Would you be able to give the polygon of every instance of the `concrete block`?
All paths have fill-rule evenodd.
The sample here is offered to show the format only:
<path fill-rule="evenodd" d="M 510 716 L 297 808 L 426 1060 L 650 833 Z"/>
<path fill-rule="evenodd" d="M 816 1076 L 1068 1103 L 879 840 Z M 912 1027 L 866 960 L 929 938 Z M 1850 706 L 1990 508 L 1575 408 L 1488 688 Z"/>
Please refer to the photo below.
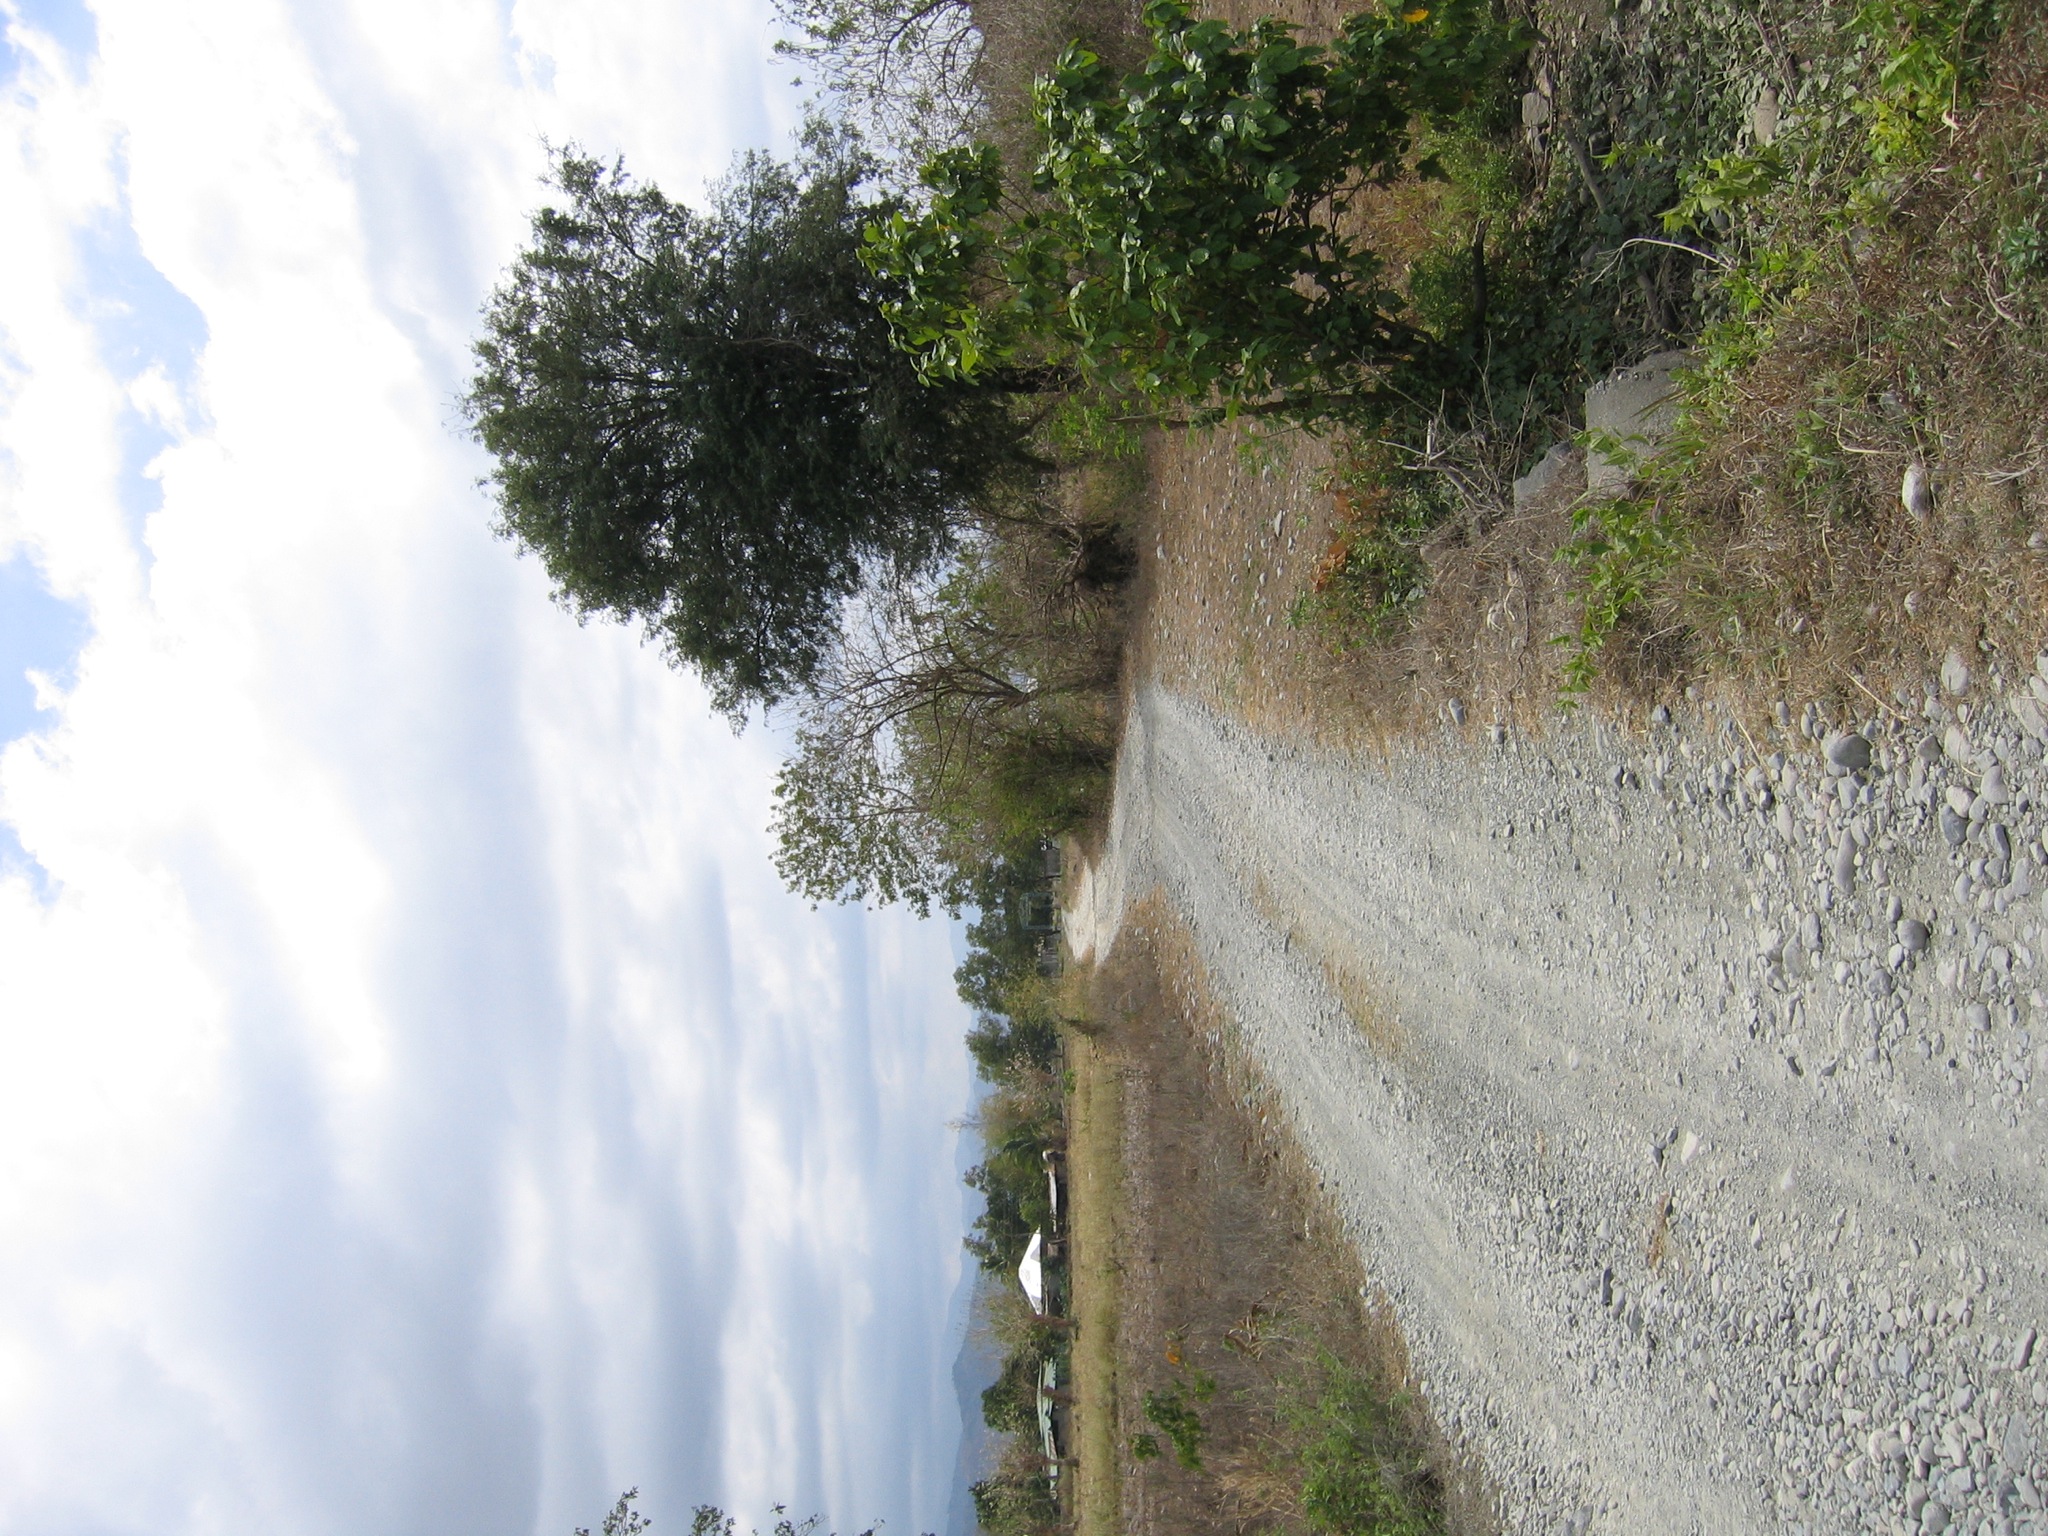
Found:
<path fill-rule="evenodd" d="M 1588 429 L 1609 431 L 1624 440 L 1641 461 L 1653 457 L 1676 419 L 1677 398 L 1671 375 L 1692 361 L 1690 352 L 1676 350 L 1657 353 L 1634 365 L 1617 370 L 1586 393 L 1585 416 Z M 1594 450 L 1587 454 L 1587 483 L 1589 492 L 1612 495 L 1624 490 L 1630 477 L 1629 469 Z"/>

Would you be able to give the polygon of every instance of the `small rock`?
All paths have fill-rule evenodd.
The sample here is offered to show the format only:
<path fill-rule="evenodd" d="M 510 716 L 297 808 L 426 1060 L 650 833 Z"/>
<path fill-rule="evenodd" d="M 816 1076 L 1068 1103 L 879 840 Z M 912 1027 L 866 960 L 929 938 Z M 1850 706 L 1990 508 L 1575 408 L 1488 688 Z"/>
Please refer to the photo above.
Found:
<path fill-rule="evenodd" d="M 1846 830 L 1840 838 L 1834 855 L 1833 870 L 1835 884 L 1846 894 L 1854 889 L 1856 845 L 1853 838 Z"/>
<path fill-rule="evenodd" d="M 1945 797 L 1947 805 L 1959 816 L 1966 818 L 1970 816 L 1975 804 L 1976 796 L 1967 787 L 1960 785 L 1953 785 L 1948 790 Z"/>
<path fill-rule="evenodd" d="M 1860 733 L 1851 731 L 1838 734 L 1830 738 L 1824 748 L 1827 759 L 1832 766 L 1844 772 L 1861 772 L 1870 766 L 1872 751 L 1870 741 Z"/>
<path fill-rule="evenodd" d="M 1950 759 L 1960 765 L 1968 767 L 1974 765 L 1976 753 L 1968 737 L 1959 726 L 1950 725 L 1944 733 L 1943 742 L 1944 751 Z"/>
<path fill-rule="evenodd" d="M 2003 766 L 1994 763 L 1984 774 L 1979 793 L 1980 798 L 1993 805 L 2007 804 L 2010 796 L 2007 788 Z"/>
<path fill-rule="evenodd" d="M 1551 114 L 1550 100 L 1538 91 L 1531 91 L 1524 94 L 1521 100 L 1521 118 L 1524 128 L 1540 128 L 1549 122 Z"/>
<path fill-rule="evenodd" d="M 2030 1327 L 2022 1332 L 2014 1341 L 2008 1360 L 2008 1369 L 2015 1371 L 2024 1370 L 2029 1366 L 2037 1337 L 2036 1330 Z"/>
<path fill-rule="evenodd" d="M 1940 808 L 1939 821 L 1944 840 L 1951 846 L 1960 846 L 1967 836 L 1969 828 L 1967 817 L 1959 814 L 1947 803 Z"/>
<path fill-rule="evenodd" d="M 2033 694 L 2012 694 L 2010 703 L 2013 708 L 2013 719 L 2017 719 L 2020 729 L 2038 741 L 2048 741 L 2048 707 L 2042 707 L 2042 701 Z"/>
<path fill-rule="evenodd" d="M 1650 718 L 1653 725 L 1660 726 L 1669 726 L 1672 721 L 1672 714 L 1667 706 L 1660 703 L 1651 710 Z"/>
<path fill-rule="evenodd" d="M 1960 652 L 1952 649 L 1947 654 L 1940 672 L 1941 685 L 1946 692 L 1952 695 L 1960 695 L 1967 691 L 1971 681 L 1970 670 Z"/>
<path fill-rule="evenodd" d="M 2024 1417 L 2016 1414 L 2009 1421 L 1999 1449 L 2000 1456 L 2007 1467 L 2016 1471 L 2027 1466 L 2033 1456 L 2033 1444 Z"/>
<path fill-rule="evenodd" d="M 1779 96 L 1774 88 L 1766 86 L 1750 109 L 1749 126 L 1757 145 L 1769 145 L 1776 138 L 1782 119 L 1782 111 Z"/>
<path fill-rule="evenodd" d="M 1942 741 L 1934 735 L 1930 734 L 1922 738 L 1916 750 L 1916 754 L 1920 760 L 1931 765 L 1940 760 L 1943 755 Z"/>
<path fill-rule="evenodd" d="M 1939 1536 L 1947 1530 L 1951 1513 L 1940 1500 L 1930 1499 L 1922 1508 L 1920 1519 L 1921 1530 L 1928 1536 Z"/>
<path fill-rule="evenodd" d="M 1680 1165 L 1689 1165 L 1697 1156 L 1701 1149 L 1701 1141 L 1696 1133 L 1688 1131 L 1681 1142 L 1679 1157 Z M 2014 1369 L 2021 1368 L 2016 1365 Z"/>
<path fill-rule="evenodd" d="M 1532 468 L 1512 483 L 1512 502 L 1518 512 L 1556 490 L 1559 495 L 1576 493 L 1583 485 L 1583 466 L 1570 444 L 1562 443 L 1551 446 Z"/>
<path fill-rule="evenodd" d="M 1462 727 L 1466 721 L 1467 715 L 1466 707 L 1461 699 L 1453 698 L 1448 703 L 1447 707 L 1450 718 L 1454 726 Z"/>
<path fill-rule="evenodd" d="M 1774 963 L 1782 959 L 1786 941 L 1784 937 L 1777 929 L 1766 927 L 1759 930 L 1757 944 L 1759 956 L 1767 962 Z"/>
<path fill-rule="evenodd" d="M 1895 930 L 1899 943 L 1910 953 L 1920 953 L 1927 948 L 1930 936 L 1928 925 L 1916 919 L 1902 917 L 1898 922 Z"/>
<path fill-rule="evenodd" d="M 1908 464 L 1902 476 L 1900 495 L 1901 504 L 1916 522 L 1924 522 L 1934 508 L 1930 477 L 1925 463 L 1917 458 Z M 1950 690 L 1959 693 L 1963 689 L 1959 687 Z"/>
<path fill-rule="evenodd" d="M 1866 984 L 1866 992 L 1872 999 L 1881 1001 L 1892 994 L 1895 986 L 1894 979 L 1889 971 L 1880 968 L 1872 974 Z"/>
<path fill-rule="evenodd" d="M 1982 1001 L 1968 1003 L 1964 1011 L 1965 1019 L 1972 1031 L 1987 1031 L 1990 1026 L 1990 1016 L 1988 1007 Z"/>

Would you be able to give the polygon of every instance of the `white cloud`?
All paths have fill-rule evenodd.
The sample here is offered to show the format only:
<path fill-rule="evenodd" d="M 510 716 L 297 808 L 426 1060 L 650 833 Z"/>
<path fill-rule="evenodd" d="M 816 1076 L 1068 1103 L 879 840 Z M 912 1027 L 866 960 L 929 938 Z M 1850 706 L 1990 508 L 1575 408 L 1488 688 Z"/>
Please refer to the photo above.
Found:
<path fill-rule="evenodd" d="M 476 306 L 518 242 L 548 137 L 626 153 L 632 168 L 687 191 L 788 118 L 758 7 L 668 3 L 104 2 L 97 61 L 68 58 L 9 10 L 15 76 L 0 98 L 0 197 L 17 214 L 0 249 L 0 559 L 19 552 L 90 616 L 90 639 L 63 681 L 42 684 L 51 725 L 0 753 L 0 816 L 48 878 L 0 874 L 0 1516 L 4 1531 L 565 1531 L 635 1482 L 673 1523 L 700 1497 L 821 1507 L 840 1522 L 938 1523 L 952 1457 L 942 1329 L 959 1255 L 950 1130 L 967 1089 L 945 932 L 894 916 L 809 912 L 774 885 L 764 842 L 773 744 L 713 721 L 699 688 L 619 630 L 577 627 L 547 602 L 541 573 L 489 538 L 476 455 L 448 429 Z"/>

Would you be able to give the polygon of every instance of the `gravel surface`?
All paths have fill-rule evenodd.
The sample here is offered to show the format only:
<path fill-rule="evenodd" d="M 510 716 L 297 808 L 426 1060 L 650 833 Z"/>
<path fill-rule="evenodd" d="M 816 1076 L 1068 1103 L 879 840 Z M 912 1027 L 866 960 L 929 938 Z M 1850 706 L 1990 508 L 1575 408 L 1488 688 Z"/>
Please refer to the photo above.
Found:
<path fill-rule="evenodd" d="M 1631 731 L 1584 719 L 1538 741 L 1476 722 L 1386 756 L 1345 759 L 1262 738 L 1175 693 L 1141 688 L 1127 730 L 1108 845 L 1073 897 L 1068 932 L 1078 952 L 1107 953 L 1125 902 L 1160 887 L 1196 932 L 1215 998 L 1234 1013 L 1403 1327 L 1421 1387 L 1443 1427 L 1486 1461 L 1510 1532 L 2047 1532 L 2048 1284 L 2048 1117 L 2032 1084 L 2048 1073 L 2043 826 L 2048 822 L 2048 680 L 1971 677 L 1959 657 L 1926 699 L 1872 721 L 1834 722 L 1794 706 L 1759 736 L 1714 711 L 1680 706 Z"/>

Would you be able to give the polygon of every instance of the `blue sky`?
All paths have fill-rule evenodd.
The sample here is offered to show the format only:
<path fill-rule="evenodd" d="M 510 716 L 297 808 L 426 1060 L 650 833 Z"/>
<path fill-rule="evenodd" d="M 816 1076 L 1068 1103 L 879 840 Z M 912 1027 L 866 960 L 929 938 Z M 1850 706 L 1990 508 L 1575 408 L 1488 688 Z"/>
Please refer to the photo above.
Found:
<path fill-rule="evenodd" d="M 668 1530 L 705 1499 L 763 1518 L 771 1502 L 909 1533 L 943 1524 L 958 1435 L 947 1306 L 962 1272 L 955 1128 L 969 1098 L 949 931 L 893 913 L 811 911 L 779 889 L 767 861 L 774 732 L 733 733 L 629 631 L 570 621 L 533 565 L 490 536 L 480 457 L 453 426 L 478 306 L 520 242 L 549 143 L 577 142 L 689 197 L 742 146 L 782 143 L 798 109 L 754 0 L 122 0 L 0 4 L 0 196 L 10 211 L 0 277 L 0 1532 L 568 1532 L 633 1483 Z"/>

